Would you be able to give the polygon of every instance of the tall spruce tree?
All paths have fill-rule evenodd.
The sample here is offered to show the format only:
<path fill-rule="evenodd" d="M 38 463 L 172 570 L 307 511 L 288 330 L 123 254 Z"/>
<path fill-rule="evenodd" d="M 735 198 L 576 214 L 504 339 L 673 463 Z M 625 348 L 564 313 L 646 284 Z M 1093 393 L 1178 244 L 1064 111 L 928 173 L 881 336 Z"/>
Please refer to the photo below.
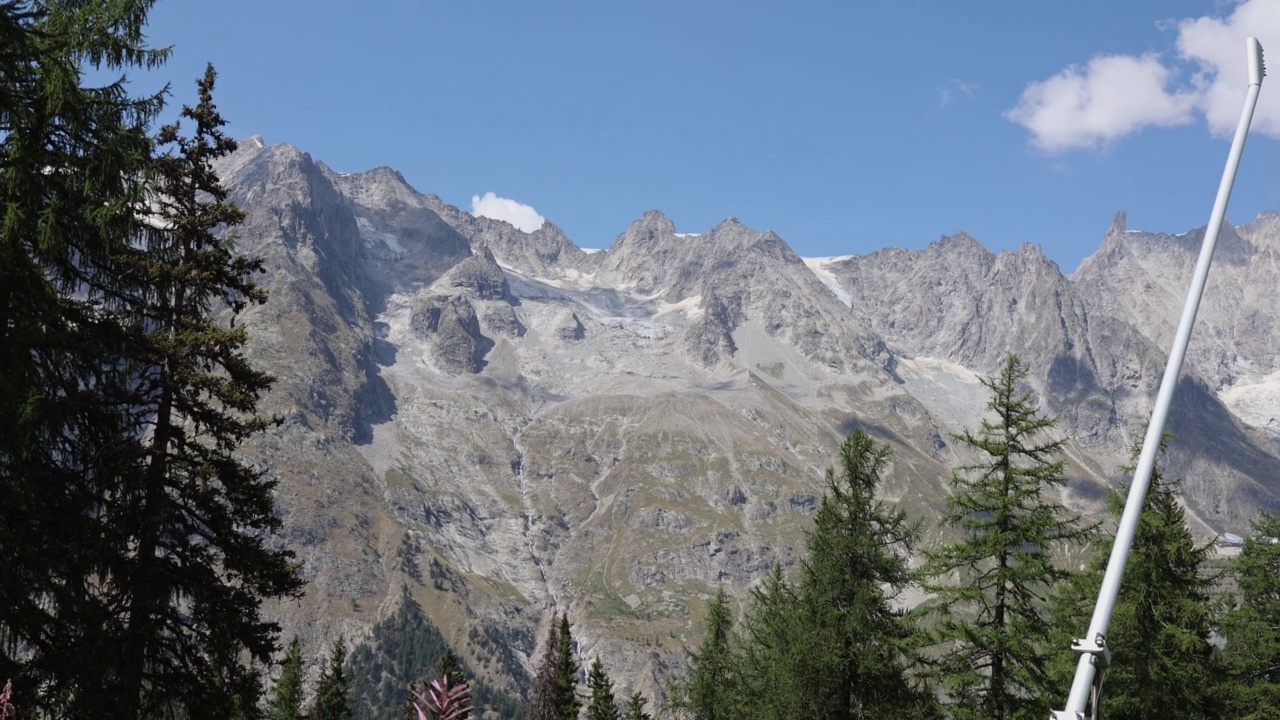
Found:
<path fill-rule="evenodd" d="M 1060 688 L 1050 686 L 1046 659 L 1052 651 L 1046 612 L 1046 596 L 1070 573 L 1054 564 L 1054 549 L 1087 541 L 1092 532 L 1053 498 L 1065 483 L 1061 453 L 1065 441 L 1046 437 L 1056 420 L 1039 414 L 1023 384 L 1028 373 L 1018 358 L 1010 354 L 997 378 L 982 381 L 992 394 L 987 406 L 994 418 L 982 421 L 978 434 L 967 431 L 955 438 L 963 447 L 979 453 L 981 461 L 956 469 L 951 481 L 954 492 L 940 521 L 943 528 L 958 528 L 962 536 L 955 542 L 927 553 L 928 588 L 938 600 L 931 608 L 931 636 L 937 656 L 936 677 L 951 701 L 949 710 L 957 720 L 1004 720 L 1047 717 Z"/>
<path fill-rule="evenodd" d="M 1238 590 L 1237 604 L 1222 618 L 1221 629 L 1226 639 L 1224 658 L 1228 675 L 1224 696 L 1227 717 L 1243 720 L 1261 720 L 1280 717 L 1280 541 L 1280 515 L 1268 512 L 1255 519 L 1245 544 L 1232 569 Z"/>
<path fill-rule="evenodd" d="M 588 708 L 588 720 L 621 720 L 621 716 L 613 690 L 613 684 L 605 671 L 600 659 L 596 656 L 589 670 L 588 677 L 588 687 L 590 694 Z"/>
<path fill-rule="evenodd" d="M 231 694 L 250 707 L 258 703 L 260 669 L 242 662 L 244 654 L 265 666 L 277 650 L 278 625 L 259 616 L 262 600 L 299 594 L 302 585 L 290 551 L 267 547 L 268 536 L 280 528 L 271 493 L 276 483 L 237 456 L 242 444 L 274 422 L 257 414 L 258 400 L 274 380 L 250 365 L 241 351 L 246 339 L 244 325 L 235 326 L 234 315 L 267 298 L 251 277 L 262 269 L 260 261 L 243 257 L 218 230 L 239 225 L 245 215 L 231 203 L 212 167 L 213 160 L 234 150 L 236 144 L 220 130 L 225 123 L 211 99 L 216 74 L 210 65 L 198 83 L 199 104 L 184 107 L 180 116 L 193 124 L 189 139 L 176 123 L 160 128 L 159 143 L 168 150 L 155 159 L 156 230 L 144 234 L 143 251 L 120 262 L 125 276 L 143 281 L 149 291 L 128 307 L 139 373 L 131 401 L 147 418 L 139 430 L 139 468 L 107 506 L 134 553 L 110 573 L 110 582 L 126 607 L 119 661 L 119 695 L 112 714 L 120 720 L 182 707 L 194 719 Z M 224 308 L 233 315 L 229 326 L 216 317 Z"/>
<path fill-rule="evenodd" d="M 734 621 L 725 590 L 721 586 L 708 607 L 705 634 L 698 650 L 689 653 L 689 669 L 687 679 L 674 684 L 672 688 L 672 707 L 694 720 L 726 720 L 733 716 L 740 700 L 737 662 L 733 654 L 735 650 Z"/>
<path fill-rule="evenodd" d="M 807 541 L 807 556 L 802 562 L 799 584 L 800 643 L 797 670 L 807 680 L 805 716 L 838 719 L 905 717 L 927 711 L 933 697 L 916 689 L 908 679 L 907 670 L 914 662 L 908 643 L 914 634 L 911 622 L 890 601 L 917 580 L 907 561 L 919 533 L 919 526 L 908 522 L 904 512 L 877 500 L 876 495 L 889 451 L 859 428 L 847 437 L 840 449 L 840 472 L 827 471 L 826 491 Z"/>
<path fill-rule="evenodd" d="M 304 671 L 299 638 L 294 636 L 289 646 L 281 668 L 281 674 L 274 684 L 267 707 L 266 716 L 267 720 L 298 720 L 302 719 L 303 693 L 302 683 Z"/>
<path fill-rule="evenodd" d="M 544 655 L 539 667 L 531 694 L 527 714 L 530 720 L 577 720 L 582 704 L 577 692 L 577 684 L 580 665 L 574 653 L 570 626 L 566 614 L 562 613 L 558 623 L 553 621 L 548 633 Z"/>
<path fill-rule="evenodd" d="M 530 694 L 530 700 L 527 709 L 527 717 L 531 720 L 553 720 L 556 716 L 556 701 L 558 692 L 556 655 L 559 644 L 559 624 L 552 621 L 548 630 L 543 656 L 538 668 Z"/>
<path fill-rule="evenodd" d="M 346 648 L 343 640 L 340 636 L 334 643 L 328 666 L 323 671 L 317 687 L 317 693 L 307 720 L 351 720 L 354 716 L 352 699 L 350 695 L 349 680 L 345 674 Z"/>
<path fill-rule="evenodd" d="M 0 584 L 0 676 L 14 677 L 14 689 L 30 716 L 91 717 L 112 706 L 110 687 L 119 638 L 114 633 L 112 597 L 100 590 L 103 576 L 125 549 L 103 504 L 132 470 L 129 449 L 137 415 L 119 396 L 129 388 L 129 377 L 120 371 L 128 340 L 113 311 L 140 289 L 120 277 L 116 264 L 144 227 L 136 210 L 144 199 L 152 146 L 147 127 L 162 105 L 162 95 L 131 97 L 126 80 L 129 70 L 159 66 L 168 51 L 148 49 L 143 32 L 152 0 L 0 1 L 0 496 L 0 546 L 4 559 L 4 579 Z M 82 74 L 89 69 L 120 74 L 116 81 L 92 87 Z"/>
<path fill-rule="evenodd" d="M 1176 499 L 1177 483 L 1165 481 L 1158 466 L 1153 471 L 1107 635 L 1107 645 L 1112 655 L 1103 686 L 1102 716 L 1112 720 L 1149 720 L 1172 717 L 1200 720 L 1221 717 L 1217 693 L 1221 679 L 1221 663 L 1209 638 L 1216 624 L 1217 604 L 1209 595 L 1214 580 L 1205 573 L 1205 564 L 1212 552 L 1211 545 L 1197 546 L 1186 523 L 1185 511 Z M 1054 599 L 1052 623 L 1057 638 L 1054 668 L 1060 694 L 1069 686 L 1077 663 L 1067 651 L 1072 633 L 1079 634 L 1088 624 L 1109 554 L 1098 554 L 1088 572 L 1079 574 L 1061 586 Z M 1109 497 L 1110 513 L 1118 519 L 1124 509 L 1125 495 L 1112 491 Z"/>
<path fill-rule="evenodd" d="M 570 625 L 566 613 L 562 613 L 557 637 L 555 674 L 556 684 L 555 720 L 578 720 L 582 702 L 577 692 L 578 678 L 581 666 L 574 651 Z"/>

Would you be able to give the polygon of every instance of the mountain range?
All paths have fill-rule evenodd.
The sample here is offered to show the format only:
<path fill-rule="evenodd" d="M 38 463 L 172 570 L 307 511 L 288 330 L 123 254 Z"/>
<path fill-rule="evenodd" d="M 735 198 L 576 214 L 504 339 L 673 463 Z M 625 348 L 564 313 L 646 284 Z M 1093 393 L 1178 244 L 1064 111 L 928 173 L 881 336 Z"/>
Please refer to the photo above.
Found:
<path fill-rule="evenodd" d="M 567 611 L 583 657 L 601 656 L 622 692 L 660 693 L 696 634 L 706 600 L 722 585 L 739 603 L 774 564 L 795 565 L 837 444 L 853 428 L 862 427 L 893 449 L 882 492 L 917 518 L 933 518 L 944 502 L 950 468 L 966 459 L 951 435 L 982 420 L 988 393 L 979 378 L 995 374 L 1007 352 L 1017 352 L 1032 372 L 1031 391 L 1068 441 L 1066 502 L 1096 512 L 1143 433 L 1204 229 L 1173 235 L 1129 230 L 1118 213 L 1095 253 L 1068 275 L 1032 244 L 997 254 L 962 232 L 917 250 L 893 248 L 858 256 L 801 259 L 782 238 L 729 219 L 702 233 L 681 233 L 660 211 L 647 212 L 599 252 L 582 250 L 549 220 L 531 234 L 416 191 L 393 169 L 341 174 L 294 147 L 253 137 L 216 167 L 248 220 L 235 232 L 241 252 L 263 258 L 270 302 L 245 314 L 251 359 L 278 379 L 264 406 L 284 423 L 246 451 L 278 479 L 281 538 L 304 561 L 307 597 L 269 608 L 315 657 L 339 634 L 356 644 L 399 603 L 405 586 L 463 657 L 495 684 L 520 694 L 548 622 Z M 1266 212 L 1249 224 L 1225 227 L 1172 413 L 1165 475 L 1182 479 L 1182 497 L 1201 537 L 1244 531 L 1259 508 L 1280 509 L 1280 311 L 1270 293 L 1280 282 L 1280 216 Z M 496 653 L 484 638 L 498 638 L 512 653 Z"/>

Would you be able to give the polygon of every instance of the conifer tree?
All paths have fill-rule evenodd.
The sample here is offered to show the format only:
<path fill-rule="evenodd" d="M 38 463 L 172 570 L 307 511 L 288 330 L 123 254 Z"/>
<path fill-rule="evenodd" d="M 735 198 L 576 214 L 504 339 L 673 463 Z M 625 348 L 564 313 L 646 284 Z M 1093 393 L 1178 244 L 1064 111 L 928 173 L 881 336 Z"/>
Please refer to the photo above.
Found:
<path fill-rule="evenodd" d="M 468 681 L 462 668 L 461 663 L 457 655 L 452 648 L 446 648 L 437 664 L 436 673 L 438 677 L 447 678 L 451 685 L 457 685 Z"/>
<path fill-rule="evenodd" d="M 927 554 L 928 588 L 939 600 L 931 609 L 931 637 L 938 655 L 937 678 L 952 702 L 948 709 L 957 720 L 1003 720 L 1047 717 L 1060 690 L 1048 683 L 1047 658 L 1052 649 L 1045 607 L 1048 593 L 1069 574 L 1052 560 L 1055 547 L 1086 542 L 1091 531 L 1053 498 L 1065 483 L 1061 453 L 1065 441 L 1046 437 L 1056 420 L 1039 414 L 1023 385 L 1027 372 L 1018 358 L 1010 355 L 998 377 L 982 381 L 992 394 L 987 406 L 995 418 L 983 421 L 977 435 L 967 430 L 956 438 L 962 446 L 980 454 L 981 461 L 957 469 L 952 476 L 953 493 L 940 524 L 960 529 L 960 539 Z"/>
<path fill-rule="evenodd" d="M 1154 467 L 1106 639 L 1112 656 L 1103 685 L 1102 715 L 1110 720 L 1152 720 L 1169 717 L 1203 720 L 1220 717 L 1216 693 L 1220 687 L 1221 665 L 1209 637 L 1216 623 L 1216 605 L 1209 594 L 1213 580 L 1204 571 L 1212 546 L 1197 546 L 1186 523 L 1185 511 L 1176 499 L 1177 483 L 1165 481 L 1159 467 Z M 1068 688 L 1075 671 L 1075 660 L 1068 652 L 1071 632 L 1077 633 L 1088 624 L 1109 555 L 1098 554 L 1089 570 L 1064 584 L 1055 598 L 1052 625 L 1057 633 L 1055 665 L 1059 688 Z M 1109 497 L 1110 512 L 1118 519 L 1124 509 L 1125 495 L 1112 491 Z"/>
<path fill-rule="evenodd" d="M 892 606 L 891 600 L 917 580 L 907 560 L 919 535 L 918 526 L 908 522 L 904 512 L 875 499 L 881 475 L 890 451 L 859 428 L 847 437 L 840 449 L 840 473 L 828 469 L 825 494 L 807 541 L 807 555 L 802 564 L 799 585 L 799 604 L 802 650 L 797 656 L 799 676 L 808 680 L 804 697 L 809 706 L 804 715 L 841 720 L 858 718 L 905 717 L 933 699 L 915 689 L 906 674 L 914 661 L 907 647 L 913 628 L 903 613 Z"/>
<path fill-rule="evenodd" d="M 317 689 L 317 694 L 307 720 L 350 720 L 354 717 L 348 679 L 345 674 L 344 665 L 346 661 L 346 648 L 343 640 L 340 636 L 335 642 L 328 666 L 322 673 Z"/>
<path fill-rule="evenodd" d="M 1231 570 L 1238 587 L 1237 605 L 1225 614 L 1220 627 L 1226 638 L 1224 657 L 1228 674 L 1224 699 L 1228 717 L 1244 720 L 1263 720 L 1280 716 L 1280 587 L 1280 515 L 1268 512 L 1255 519 L 1245 545 Z"/>
<path fill-rule="evenodd" d="M 290 644 L 281 668 L 281 673 L 273 687 L 267 709 L 267 720 L 298 720 L 302 719 L 303 690 L 302 683 L 304 670 L 299 639 L 295 634 Z"/>
<path fill-rule="evenodd" d="M 623 716 L 624 720 L 653 720 L 652 716 L 644 710 L 647 700 L 638 690 L 629 697 Z"/>
<path fill-rule="evenodd" d="M 554 720 L 577 720 L 582 703 L 577 691 L 577 683 L 581 666 L 574 652 L 570 626 L 566 613 L 562 613 L 558 633 L 555 658 L 555 679 L 556 683 L 555 708 Z"/>
<path fill-rule="evenodd" d="M 731 703 L 717 705 L 718 718 L 751 718 L 755 720 L 785 720 L 805 716 L 809 678 L 802 675 L 800 655 L 805 647 L 802 639 L 805 631 L 798 611 L 799 601 L 796 589 L 786 580 L 781 564 L 775 564 L 772 572 L 759 587 L 753 588 L 750 607 L 743 619 L 742 648 L 738 666 L 737 698 L 727 698 Z"/>
<path fill-rule="evenodd" d="M 612 682 L 605 671 L 598 656 L 591 665 L 588 676 L 588 686 L 590 693 L 590 700 L 588 706 L 588 720 L 622 720 L 614 694 Z"/>
<path fill-rule="evenodd" d="M 97 591 L 103 572 L 123 551 L 102 503 L 131 468 L 127 449 L 136 417 L 118 398 L 130 385 L 118 368 L 126 349 L 125 334 L 112 310 L 138 289 L 120 277 L 115 264 L 144 226 L 136 210 L 143 199 L 152 150 L 147 127 L 162 105 L 162 95 L 131 97 L 126 81 L 129 70 L 159 66 L 168 51 L 148 49 L 143 32 L 152 0 L 0 1 L 0 496 L 0 546 L 3 550 L 5 579 L 0 588 L 0 676 L 12 678 L 26 716 L 90 717 L 111 706 L 108 682 L 119 645 L 113 633 L 111 598 Z M 84 71 L 120 73 L 115 83 L 85 82 Z"/>
<path fill-rule="evenodd" d="M 559 624 L 554 622 L 549 627 L 542 660 L 539 665 L 531 692 L 527 713 L 529 720 L 553 720 L 557 717 L 556 706 L 558 691 L 556 658 L 559 645 Z"/>
<path fill-rule="evenodd" d="M 734 646 L 733 618 L 726 594 L 722 586 L 708 607 L 706 633 L 697 651 L 689 654 L 690 671 L 688 679 L 673 686 L 673 706 L 695 720 L 725 720 L 733 715 L 735 705 L 740 701 L 736 662 L 733 656 Z"/>
<path fill-rule="evenodd" d="M 280 528 L 271 493 L 276 484 L 237 455 L 243 443 L 275 422 L 256 413 L 258 401 L 274 379 L 252 367 L 243 355 L 246 328 L 234 324 L 234 314 L 267 298 L 251 277 L 262 270 L 260 261 L 241 256 L 217 230 L 241 223 L 245 214 L 232 204 L 212 167 L 213 160 L 235 150 L 235 143 L 220 131 L 225 122 L 211 99 L 216 75 L 210 65 L 198 83 L 198 104 L 184 107 L 180 116 L 194 125 L 188 139 L 177 123 L 162 127 L 157 141 L 170 149 L 155 159 L 157 230 L 144 234 L 143 251 L 120 261 L 125 276 L 142 280 L 149 291 L 128 307 L 135 350 L 131 359 L 140 369 L 131 403 L 148 418 L 140 429 L 139 468 L 107 506 L 134 553 L 111 574 L 111 586 L 126 602 L 119 666 L 120 693 L 113 713 L 121 720 L 176 705 L 195 715 L 231 694 L 249 708 L 257 704 L 260 671 L 241 662 L 242 654 L 266 665 L 277 650 L 278 625 L 259 617 L 262 599 L 297 595 L 302 587 L 291 551 L 269 549 L 266 537 Z M 215 317 L 224 305 L 233 315 L 230 327 Z M 222 677 L 211 677 L 211 667 L 222 668 Z"/>
<path fill-rule="evenodd" d="M 580 665 L 574 653 L 570 626 L 566 614 L 562 613 L 559 623 L 553 622 L 548 634 L 547 643 L 531 695 L 528 713 L 529 720 L 577 720 L 582 704 L 576 690 Z"/>

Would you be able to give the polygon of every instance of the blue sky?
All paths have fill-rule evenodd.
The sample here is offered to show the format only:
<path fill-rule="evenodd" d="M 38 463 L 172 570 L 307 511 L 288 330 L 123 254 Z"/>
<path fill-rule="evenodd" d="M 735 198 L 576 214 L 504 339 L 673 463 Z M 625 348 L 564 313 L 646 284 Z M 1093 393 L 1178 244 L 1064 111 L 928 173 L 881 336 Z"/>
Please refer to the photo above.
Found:
<path fill-rule="evenodd" d="M 214 63 L 221 75 L 215 97 L 237 138 L 260 133 L 268 143 L 290 142 L 342 172 L 392 165 L 417 188 L 464 208 L 488 192 L 534 208 L 583 247 L 605 247 L 646 209 L 670 214 L 681 232 L 701 232 L 732 214 L 754 228 L 775 230 L 804 256 L 862 253 L 888 246 L 920 247 L 961 228 L 996 250 L 1037 243 L 1068 272 L 1097 247 L 1115 210 L 1127 210 L 1130 228 L 1178 232 L 1206 223 L 1244 93 L 1244 35 L 1258 35 L 1280 69 L 1280 0 L 1217 1 L 925 2 L 590 1 L 316 0 L 312 2 L 160 0 L 152 13 L 151 42 L 175 47 L 173 60 L 157 75 L 138 79 L 140 87 L 171 81 L 176 102 L 188 101 L 206 60 Z M 1280 70 L 1264 90 L 1228 217 L 1239 222 L 1280 204 Z M 516 205 L 499 202 L 480 205 L 499 215 Z"/>

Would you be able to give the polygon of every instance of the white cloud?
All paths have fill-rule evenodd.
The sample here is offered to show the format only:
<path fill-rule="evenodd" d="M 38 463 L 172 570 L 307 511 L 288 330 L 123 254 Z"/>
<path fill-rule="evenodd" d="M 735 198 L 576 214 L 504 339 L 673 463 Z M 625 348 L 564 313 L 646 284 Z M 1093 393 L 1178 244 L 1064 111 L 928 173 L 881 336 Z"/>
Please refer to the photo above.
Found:
<path fill-rule="evenodd" d="M 542 226 L 545 220 L 533 207 L 511 199 L 500 197 L 492 192 L 486 192 L 483 197 L 473 195 L 471 201 L 471 212 L 474 216 L 490 218 L 507 222 L 524 232 L 529 233 L 533 232 Z"/>
<path fill-rule="evenodd" d="M 1030 83 L 1006 118 L 1030 130 L 1033 145 L 1051 153 L 1077 148 L 1098 148 L 1149 126 L 1171 126 L 1192 123 L 1198 114 L 1204 116 L 1213 134 L 1229 136 L 1235 130 L 1246 88 L 1245 38 L 1251 34 L 1280 53 L 1280 0 L 1247 0 L 1233 6 L 1227 17 L 1202 17 L 1157 23 L 1163 29 L 1177 29 L 1176 59 L 1157 55 L 1098 55 L 1082 67 L 1072 65 L 1047 80 Z M 1253 123 L 1252 131 L 1280 138 L 1280 93 L 1262 92 Z"/>
<path fill-rule="evenodd" d="M 1083 68 L 1071 66 L 1047 80 L 1031 84 L 1024 92 L 1018 105 L 1005 116 L 1031 131 L 1035 145 L 1049 152 L 1059 152 L 1071 148 L 1094 147 L 1116 139 L 1149 125 L 1178 125 L 1190 122 L 1195 104 L 1195 94 L 1169 91 L 1171 71 L 1153 55 L 1138 56 L 1096 56 Z"/>

